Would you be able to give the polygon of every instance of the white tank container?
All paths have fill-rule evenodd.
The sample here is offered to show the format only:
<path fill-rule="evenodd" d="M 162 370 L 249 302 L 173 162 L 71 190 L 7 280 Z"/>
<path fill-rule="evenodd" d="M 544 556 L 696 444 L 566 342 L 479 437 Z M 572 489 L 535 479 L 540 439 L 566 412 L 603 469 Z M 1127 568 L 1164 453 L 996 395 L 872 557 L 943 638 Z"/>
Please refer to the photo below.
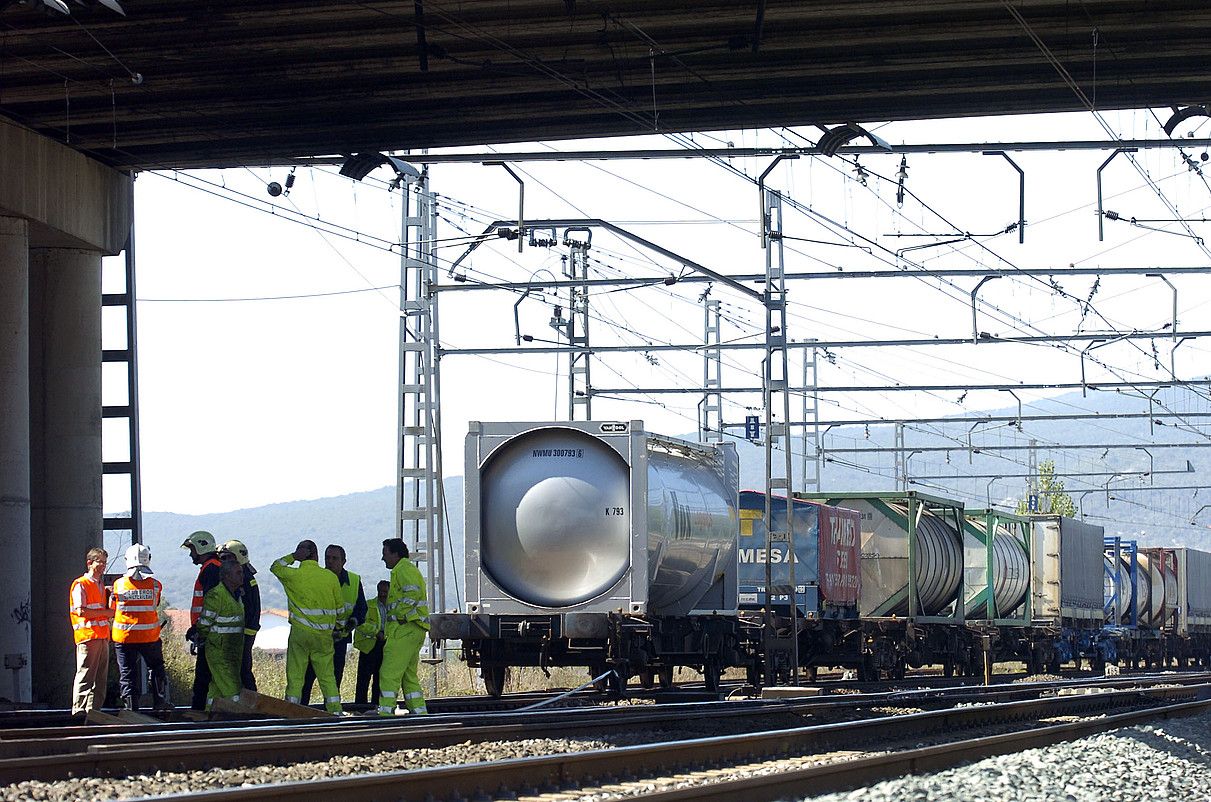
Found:
<path fill-rule="evenodd" d="M 737 603 L 738 469 L 733 445 L 709 447 L 645 433 L 641 421 L 625 422 L 517 423 L 473 423 L 467 438 L 466 491 L 466 572 L 468 612 L 491 614 L 576 611 L 685 616 L 693 612 L 735 612 Z"/>
<path fill-rule="evenodd" d="M 1025 548 L 1004 526 L 998 526 L 993 539 L 993 595 L 998 617 L 1006 618 L 1025 602 L 1030 589 L 1030 565 Z M 986 546 L 968 532 L 964 536 L 965 616 L 972 620 L 988 618 L 988 605 L 984 599 L 988 585 Z M 982 534 L 986 534 L 989 519 L 984 515 L 968 516 L 968 525 L 974 527 Z"/>

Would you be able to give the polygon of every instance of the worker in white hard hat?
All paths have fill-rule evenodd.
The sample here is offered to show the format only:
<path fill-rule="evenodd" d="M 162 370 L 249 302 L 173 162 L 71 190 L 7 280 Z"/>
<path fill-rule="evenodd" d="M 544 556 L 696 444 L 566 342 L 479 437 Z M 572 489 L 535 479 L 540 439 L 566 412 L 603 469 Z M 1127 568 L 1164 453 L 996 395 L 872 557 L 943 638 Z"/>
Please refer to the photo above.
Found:
<path fill-rule="evenodd" d="M 192 533 L 182 542 L 182 548 L 189 551 L 192 561 L 199 566 L 199 573 L 194 585 L 190 614 L 191 626 L 185 635 L 192 652 L 196 654 L 195 673 L 191 702 L 192 709 L 202 711 L 206 708 L 207 694 L 211 680 L 209 666 L 204 655 L 205 641 L 197 636 L 197 623 L 203 607 L 205 594 L 220 583 L 221 562 L 217 553 L 215 537 L 209 532 L 200 530 Z"/>
<path fill-rule="evenodd" d="M 113 610 L 112 637 L 119 670 L 121 704 L 123 709 L 137 710 L 141 688 L 139 665 L 141 660 L 149 673 L 153 707 L 157 710 L 170 710 L 171 705 L 168 699 L 168 682 L 163 659 L 159 607 L 162 594 L 162 583 L 151 574 L 151 550 L 144 544 L 132 544 L 125 552 L 126 572 L 114 582 L 110 603 Z"/>
<path fill-rule="evenodd" d="M 229 540 L 219 548 L 220 557 L 225 560 L 230 554 L 242 568 L 244 576 L 241 597 L 245 614 L 243 654 L 241 668 L 241 678 L 242 686 L 250 690 L 258 690 L 252 668 L 252 652 L 256 636 L 260 626 L 261 603 L 255 568 L 250 562 L 247 546 L 239 540 Z"/>

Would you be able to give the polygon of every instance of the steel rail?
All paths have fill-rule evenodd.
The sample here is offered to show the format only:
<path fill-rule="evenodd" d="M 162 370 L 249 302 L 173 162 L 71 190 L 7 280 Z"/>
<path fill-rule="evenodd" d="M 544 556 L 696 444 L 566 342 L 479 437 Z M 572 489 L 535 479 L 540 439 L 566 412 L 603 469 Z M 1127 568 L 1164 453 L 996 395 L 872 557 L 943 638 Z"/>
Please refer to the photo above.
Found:
<path fill-rule="evenodd" d="M 369 800 L 373 799 L 418 800 L 496 796 L 589 787 L 637 776 L 661 777 L 685 770 L 753 762 L 760 759 L 832 749 L 839 740 L 847 744 L 892 740 L 932 733 L 951 733 L 967 728 L 1038 719 L 1058 715 L 1100 712 L 1123 706 L 1143 703 L 1196 702 L 1185 709 L 1196 710 L 1211 706 L 1211 684 L 1199 686 L 1099 693 L 969 707 L 833 724 L 563 754 L 415 770 L 162 795 L 142 799 L 169 800 L 188 799 L 206 802 L 237 800 Z"/>
<path fill-rule="evenodd" d="M 899 691 L 791 700 L 755 700 L 745 703 L 702 703 L 654 708 L 602 708 L 520 714 L 498 714 L 494 723 L 469 725 L 461 721 L 439 721 L 433 716 L 421 719 L 347 721 L 325 728 L 295 723 L 233 726 L 211 731 L 174 730 L 110 735 L 106 733 L 64 738 L 36 739 L 0 744 L 0 783 L 32 779 L 49 780 L 78 776 L 118 776 L 138 765 L 140 771 L 179 770 L 224 766 L 232 767 L 279 761 L 323 760 L 334 754 L 361 754 L 387 749 L 419 748 L 522 737 L 551 737 L 572 732 L 662 725 L 689 720 L 730 720 L 778 715 L 814 715 L 839 710 L 856 710 L 884 705 L 913 703 L 925 706 L 994 700 L 1018 702 L 1029 701 L 1057 690 L 1094 684 L 1106 687 L 1128 687 L 1153 680 L 1129 678 L 1088 678 L 1071 681 Z M 1203 673 L 1163 679 L 1176 684 L 1199 684 L 1211 681 L 1211 675 Z"/>
<path fill-rule="evenodd" d="M 1019 732 L 996 735 L 846 761 L 842 761 L 782 772 L 711 783 L 696 784 L 690 787 L 645 793 L 644 798 L 658 802 L 673 802 L 677 800 L 711 800 L 715 802 L 748 802 L 758 800 L 775 800 L 801 797 L 807 788 L 813 795 L 846 790 L 901 776 L 941 771 L 964 763 L 1004 754 L 1042 747 L 1153 721 L 1197 714 L 1211 709 L 1211 700 L 1200 700 Z"/>
<path fill-rule="evenodd" d="M 669 703 L 656 707 L 569 708 L 541 711 L 550 727 L 557 727 L 559 714 L 576 721 L 583 716 L 664 716 L 677 721 L 707 709 L 710 717 L 814 712 L 835 707 L 875 706 L 890 701 L 930 704 L 963 702 L 978 699 L 1023 699 L 1061 689 L 1089 686 L 1128 688 L 1151 682 L 1194 684 L 1211 682 L 1211 671 L 1194 671 L 1181 674 L 1133 674 L 1116 677 L 1077 677 L 1045 682 L 1016 682 L 1013 674 L 998 675 L 999 683 L 986 687 L 967 678 L 910 677 L 905 681 L 918 687 L 900 689 L 870 690 L 887 686 L 887 682 L 868 683 L 822 680 L 826 695 L 793 699 Z M 279 718 L 170 722 L 124 725 L 55 727 L 0 730 L 0 758 L 83 752 L 95 747 L 111 747 L 138 744 L 184 742 L 200 744 L 212 738 L 289 735 L 298 735 L 301 727 L 320 737 L 337 732 L 363 731 L 376 727 L 432 726 L 436 723 L 455 720 L 450 714 L 440 714 L 422 718 L 391 719 L 359 718 L 286 720 Z M 535 721 L 534 717 L 519 711 L 491 713 L 497 724 L 517 719 Z M 858 691 L 854 693 L 828 695 L 830 689 Z"/>

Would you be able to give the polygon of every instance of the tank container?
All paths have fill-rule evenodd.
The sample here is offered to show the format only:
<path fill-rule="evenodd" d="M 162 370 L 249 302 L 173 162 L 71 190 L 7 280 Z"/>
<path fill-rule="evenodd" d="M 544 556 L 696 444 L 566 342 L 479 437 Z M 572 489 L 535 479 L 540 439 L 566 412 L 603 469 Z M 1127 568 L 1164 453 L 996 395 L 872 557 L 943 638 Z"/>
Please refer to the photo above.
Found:
<path fill-rule="evenodd" d="M 466 611 L 489 615 L 563 612 L 622 612 L 657 616 L 736 611 L 738 464 L 732 444 L 709 447 L 645 433 L 641 421 L 622 422 L 510 423 L 473 423 L 466 442 Z"/>

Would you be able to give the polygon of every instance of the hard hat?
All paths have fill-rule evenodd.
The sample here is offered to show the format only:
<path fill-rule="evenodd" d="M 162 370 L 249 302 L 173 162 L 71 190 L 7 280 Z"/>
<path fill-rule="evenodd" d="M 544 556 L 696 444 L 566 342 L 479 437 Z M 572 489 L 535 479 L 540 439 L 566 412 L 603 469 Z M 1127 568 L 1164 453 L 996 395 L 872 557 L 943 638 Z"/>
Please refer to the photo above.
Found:
<path fill-rule="evenodd" d="M 216 549 L 216 542 L 214 537 L 211 533 L 199 530 L 194 532 L 189 535 L 182 544 L 182 548 L 187 548 L 192 545 L 196 553 L 200 555 L 213 553 Z"/>
<path fill-rule="evenodd" d="M 145 544 L 133 544 L 125 550 L 125 561 L 127 570 L 140 566 L 145 567 L 149 567 L 151 558 L 151 551 Z"/>
<path fill-rule="evenodd" d="M 240 566 L 249 563 L 249 558 L 247 546 L 240 541 L 232 539 L 226 542 L 220 547 L 220 551 L 234 554 Z"/>

